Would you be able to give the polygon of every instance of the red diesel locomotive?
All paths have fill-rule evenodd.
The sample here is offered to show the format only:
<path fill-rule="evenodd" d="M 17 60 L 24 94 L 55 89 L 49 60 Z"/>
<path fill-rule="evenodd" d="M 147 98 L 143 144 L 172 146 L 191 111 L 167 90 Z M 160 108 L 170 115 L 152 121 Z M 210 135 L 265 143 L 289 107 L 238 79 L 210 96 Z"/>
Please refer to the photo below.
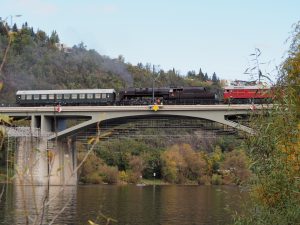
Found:
<path fill-rule="evenodd" d="M 272 99 L 272 92 L 270 87 L 262 85 L 255 85 L 251 86 L 226 86 L 224 87 L 223 100 L 225 104 L 231 104 L 229 103 L 236 104 L 242 104 L 253 103 L 257 104 L 270 103 Z"/>

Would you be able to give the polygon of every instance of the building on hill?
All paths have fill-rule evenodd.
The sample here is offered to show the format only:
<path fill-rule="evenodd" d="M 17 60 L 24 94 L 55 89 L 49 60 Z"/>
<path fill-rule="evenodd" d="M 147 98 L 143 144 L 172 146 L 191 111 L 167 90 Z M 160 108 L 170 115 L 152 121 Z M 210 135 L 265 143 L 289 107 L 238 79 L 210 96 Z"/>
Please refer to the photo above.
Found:
<path fill-rule="evenodd" d="M 59 50 L 64 52 L 67 53 L 71 53 L 72 49 L 73 48 L 68 47 L 66 44 L 62 43 L 55 43 L 55 45 Z"/>

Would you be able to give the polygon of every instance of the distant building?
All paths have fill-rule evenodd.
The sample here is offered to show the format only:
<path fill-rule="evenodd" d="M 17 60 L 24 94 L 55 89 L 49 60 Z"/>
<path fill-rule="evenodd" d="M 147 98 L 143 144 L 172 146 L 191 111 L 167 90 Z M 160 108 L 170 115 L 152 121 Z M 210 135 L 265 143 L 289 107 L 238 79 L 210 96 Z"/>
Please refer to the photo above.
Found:
<path fill-rule="evenodd" d="M 59 50 L 64 52 L 67 53 L 71 53 L 72 49 L 73 48 L 68 47 L 66 44 L 62 43 L 55 43 L 55 45 Z"/>
<path fill-rule="evenodd" d="M 227 86 L 229 86 L 231 82 L 231 80 L 227 80 L 223 79 L 220 81 L 220 83 L 222 87 Z"/>

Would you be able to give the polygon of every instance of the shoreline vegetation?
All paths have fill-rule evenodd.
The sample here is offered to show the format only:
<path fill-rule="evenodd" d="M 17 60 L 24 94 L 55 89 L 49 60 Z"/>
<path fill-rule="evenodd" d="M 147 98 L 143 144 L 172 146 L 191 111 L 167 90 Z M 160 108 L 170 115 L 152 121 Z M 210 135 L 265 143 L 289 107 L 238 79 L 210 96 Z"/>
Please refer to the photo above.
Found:
<path fill-rule="evenodd" d="M 136 183 L 116 183 L 112 184 L 106 183 L 95 184 L 91 183 L 78 183 L 78 185 L 83 186 L 96 185 L 94 186 L 103 185 L 109 185 L 124 186 L 128 185 L 145 186 L 166 186 L 170 185 L 181 186 L 240 186 L 236 184 L 210 184 L 212 183 L 206 184 L 199 184 L 195 182 L 184 183 L 180 184 L 176 184 L 167 182 L 161 179 L 155 179 L 157 180 L 151 179 L 143 179 Z"/>
<path fill-rule="evenodd" d="M 249 180 L 251 173 L 249 169 L 249 161 L 242 147 L 231 146 L 230 148 L 224 144 L 226 141 L 219 145 L 215 144 L 212 151 L 210 152 L 193 148 L 190 144 L 180 143 L 158 149 L 141 142 L 137 142 L 132 140 L 122 140 L 124 141 L 115 140 L 115 141 L 101 144 L 94 152 L 89 155 L 79 171 L 79 183 L 84 184 L 155 184 L 204 185 L 241 185 Z M 80 162 L 84 155 L 84 151 L 79 151 L 78 157 Z"/>

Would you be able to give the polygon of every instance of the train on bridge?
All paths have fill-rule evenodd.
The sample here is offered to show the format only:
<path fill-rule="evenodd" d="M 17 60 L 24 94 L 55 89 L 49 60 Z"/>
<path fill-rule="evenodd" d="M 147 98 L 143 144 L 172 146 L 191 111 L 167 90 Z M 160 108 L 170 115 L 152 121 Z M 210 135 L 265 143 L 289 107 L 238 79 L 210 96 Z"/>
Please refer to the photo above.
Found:
<path fill-rule="evenodd" d="M 113 89 L 86 89 L 52 90 L 19 90 L 16 94 L 16 103 L 21 106 L 35 106 L 60 105 L 68 105 L 72 106 L 81 105 L 149 105 L 153 104 L 178 105 L 188 105 L 201 104 L 205 105 L 216 104 L 245 104 L 254 103 L 256 104 L 270 102 L 272 98 L 271 88 L 260 85 L 254 85 L 252 86 L 227 86 L 220 90 L 210 90 L 204 87 L 176 87 L 154 88 L 128 88 L 117 92 Z"/>

